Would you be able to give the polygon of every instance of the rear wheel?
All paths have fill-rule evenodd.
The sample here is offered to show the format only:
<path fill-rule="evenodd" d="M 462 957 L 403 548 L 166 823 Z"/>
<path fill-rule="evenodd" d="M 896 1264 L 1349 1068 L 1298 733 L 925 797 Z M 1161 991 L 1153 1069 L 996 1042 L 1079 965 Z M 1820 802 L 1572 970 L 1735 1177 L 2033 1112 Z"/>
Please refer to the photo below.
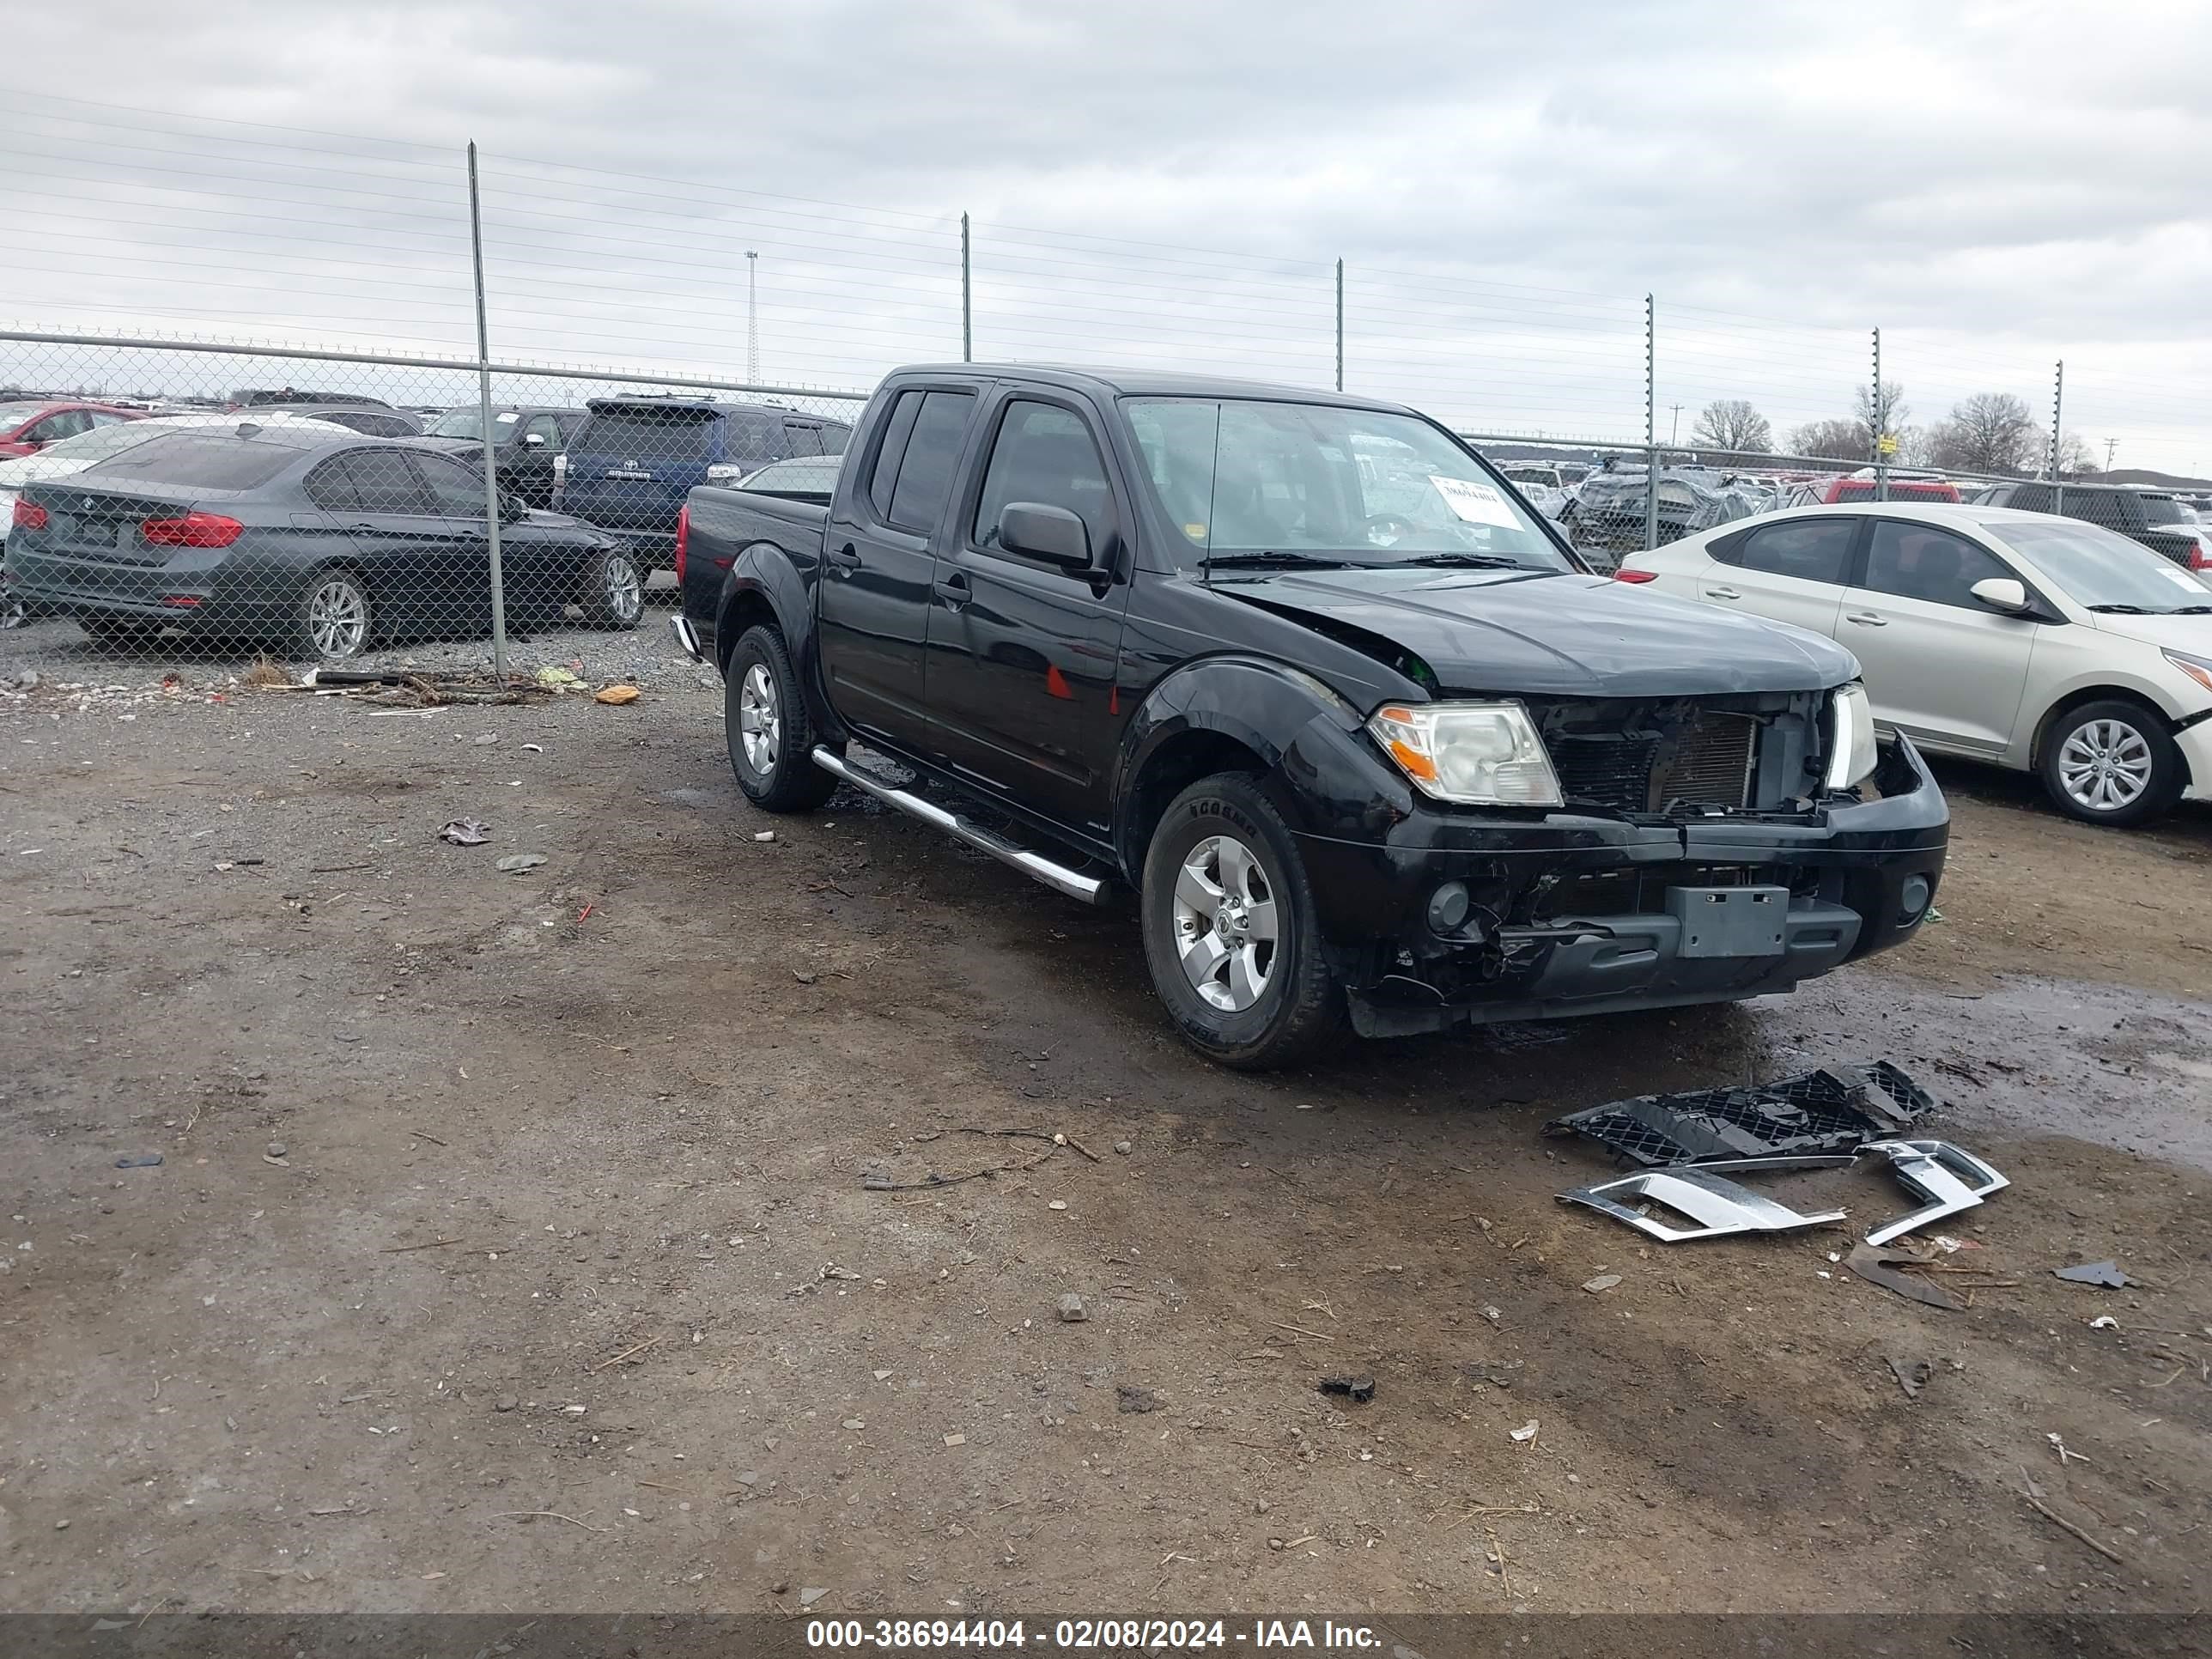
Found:
<path fill-rule="evenodd" d="M 1154 987 L 1188 1043 L 1209 1058 L 1237 1069 L 1266 1070 L 1307 1058 L 1339 1038 L 1346 1003 L 1340 981 L 1324 954 L 1312 892 L 1289 827 L 1249 776 L 1219 773 L 1185 789 L 1167 809 L 1146 852 L 1141 903 L 1143 939 Z"/>
<path fill-rule="evenodd" d="M 325 662 L 337 663 L 350 660 L 363 653 L 371 637 L 373 617 L 369 595 L 356 573 L 343 568 L 325 568 L 311 577 L 301 594 L 295 631 L 295 647 L 304 656 Z"/>
<path fill-rule="evenodd" d="M 2182 761 L 2162 720 L 2146 706 L 2113 698 L 2082 705 L 2054 721 L 2046 736 L 2039 769 L 2048 795 L 2062 811 L 2086 822 L 2118 826 L 2133 825 L 2170 810 L 2184 787 Z"/>
<path fill-rule="evenodd" d="M 740 636 L 726 670 L 726 738 L 732 769 L 741 790 L 754 805 L 774 812 L 800 812 L 817 807 L 834 792 L 838 780 L 813 763 L 811 755 L 817 738 L 795 672 L 781 635 L 770 626 L 755 625 Z"/>
<path fill-rule="evenodd" d="M 586 621 L 592 626 L 612 630 L 635 629 L 643 614 L 646 577 L 635 557 L 625 550 L 613 549 L 596 556 L 586 566 L 579 600 Z"/>

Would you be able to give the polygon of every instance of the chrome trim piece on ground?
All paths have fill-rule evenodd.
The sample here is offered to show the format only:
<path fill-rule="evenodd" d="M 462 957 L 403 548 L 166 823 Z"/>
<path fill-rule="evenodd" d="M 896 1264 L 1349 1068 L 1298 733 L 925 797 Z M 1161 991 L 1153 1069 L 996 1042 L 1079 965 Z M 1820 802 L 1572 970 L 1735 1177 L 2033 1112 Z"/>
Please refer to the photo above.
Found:
<path fill-rule="evenodd" d="M 1640 1171 L 1616 1180 L 1559 1194 L 1560 1200 L 1585 1206 L 1622 1222 L 1663 1243 L 1751 1232 L 1781 1232 L 1844 1220 L 1843 1210 L 1802 1214 L 1713 1172 L 1713 1165 L 1693 1165 Z M 1839 1156 L 1731 1161 L 1728 1167 L 1740 1169 L 1824 1168 L 1850 1164 L 1853 1158 Z M 1678 1228 L 1619 1201 L 1613 1194 L 1649 1199 L 1690 1218 L 1697 1225 Z"/>
<path fill-rule="evenodd" d="M 814 763 L 898 810 L 933 826 L 1069 896 L 1087 903 L 1100 904 L 1105 902 L 1107 882 L 1089 877 L 1009 842 L 995 833 L 921 797 L 877 780 L 827 748 L 817 747 L 811 752 Z"/>
<path fill-rule="evenodd" d="M 1985 1162 L 1947 1141 L 1929 1140 L 1870 1141 L 1860 1148 L 1862 1154 L 1880 1154 L 1890 1158 L 1893 1171 L 1904 1185 L 1929 1200 L 1926 1206 L 1867 1234 L 1866 1243 L 1875 1248 L 1931 1222 L 1980 1205 L 1987 1196 L 2008 1186 L 2009 1180 Z"/>
<path fill-rule="evenodd" d="M 693 624 L 687 617 L 678 614 L 671 618 L 672 630 L 678 644 L 694 661 L 704 661 L 703 649 Z"/>

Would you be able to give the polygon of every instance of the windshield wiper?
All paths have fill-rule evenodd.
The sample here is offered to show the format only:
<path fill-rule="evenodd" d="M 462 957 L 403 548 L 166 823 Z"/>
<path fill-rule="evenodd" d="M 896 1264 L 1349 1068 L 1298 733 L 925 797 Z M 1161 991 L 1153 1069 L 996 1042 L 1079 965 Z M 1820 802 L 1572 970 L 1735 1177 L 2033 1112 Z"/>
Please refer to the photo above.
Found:
<path fill-rule="evenodd" d="M 1256 550 L 1247 552 L 1212 556 L 1200 561 L 1200 569 L 1237 568 L 1291 568 L 1337 569 L 1366 568 L 1345 558 L 1312 555 L 1296 551 Z"/>
<path fill-rule="evenodd" d="M 1504 556 L 1468 551 L 1443 551 L 1392 561 L 1396 565 L 1505 568 L 1554 574 L 1548 567 L 1531 565 Z"/>

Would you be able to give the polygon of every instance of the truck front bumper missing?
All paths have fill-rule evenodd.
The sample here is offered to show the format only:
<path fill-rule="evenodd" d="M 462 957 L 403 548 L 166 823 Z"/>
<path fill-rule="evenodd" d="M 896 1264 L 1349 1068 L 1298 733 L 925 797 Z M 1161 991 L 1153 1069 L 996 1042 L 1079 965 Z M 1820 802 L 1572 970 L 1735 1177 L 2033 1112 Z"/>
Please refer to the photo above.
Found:
<path fill-rule="evenodd" d="M 1733 1000 L 1778 992 L 1911 937 L 1933 905 L 1948 845 L 1948 807 L 1918 756 L 1902 738 L 1884 749 L 1873 800 L 1832 804 L 1804 817 L 1733 815 L 1653 823 L 1552 812 L 1540 816 L 1449 811 L 1419 801 L 1380 843 L 1305 834 L 1298 836 L 1328 939 L 1350 989 L 1352 1024 L 1364 1036 L 1404 1035 L 1452 1026 Z"/>

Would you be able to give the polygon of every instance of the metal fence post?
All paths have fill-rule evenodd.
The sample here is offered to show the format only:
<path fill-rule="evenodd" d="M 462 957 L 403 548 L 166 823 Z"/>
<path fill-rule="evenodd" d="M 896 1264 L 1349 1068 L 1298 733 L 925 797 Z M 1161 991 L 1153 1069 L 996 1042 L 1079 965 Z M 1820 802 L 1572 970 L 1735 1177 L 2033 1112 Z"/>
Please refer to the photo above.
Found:
<path fill-rule="evenodd" d="M 963 362 L 973 362 L 972 337 L 972 293 L 970 223 L 969 213 L 963 211 L 961 216 L 961 309 Z"/>
<path fill-rule="evenodd" d="M 1870 410 L 1872 419 L 1871 447 L 1874 452 L 1876 485 L 1875 498 L 1879 502 L 1889 500 L 1887 454 L 1885 446 L 1888 415 L 1883 387 L 1880 329 L 1872 330 L 1873 396 Z"/>
<path fill-rule="evenodd" d="M 468 182 L 477 330 L 480 428 L 489 540 L 489 569 L 495 675 L 503 684 L 508 674 L 503 589 L 501 497 L 497 480 L 483 250 L 477 144 L 471 140 L 467 146 Z"/>
<path fill-rule="evenodd" d="M 1645 505 L 1644 549 L 1655 550 L 1658 544 L 1658 492 L 1660 454 L 1656 441 L 1656 312 L 1653 295 L 1647 293 L 1645 305 L 1645 409 L 1647 478 Z"/>
<path fill-rule="evenodd" d="M 2052 425 L 2049 454 L 2049 472 L 2054 486 L 2053 513 L 2063 513 L 2063 487 L 2061 441 L 2063 409 L 2063 362 L 2060 359 L 2056 364 Z"/>
<path fill-rule="evenodd" d="M 1335 390 L 1341 393 L 1345 388 L 1345 264 L 1340 257 L 1335 263 Z"/>

